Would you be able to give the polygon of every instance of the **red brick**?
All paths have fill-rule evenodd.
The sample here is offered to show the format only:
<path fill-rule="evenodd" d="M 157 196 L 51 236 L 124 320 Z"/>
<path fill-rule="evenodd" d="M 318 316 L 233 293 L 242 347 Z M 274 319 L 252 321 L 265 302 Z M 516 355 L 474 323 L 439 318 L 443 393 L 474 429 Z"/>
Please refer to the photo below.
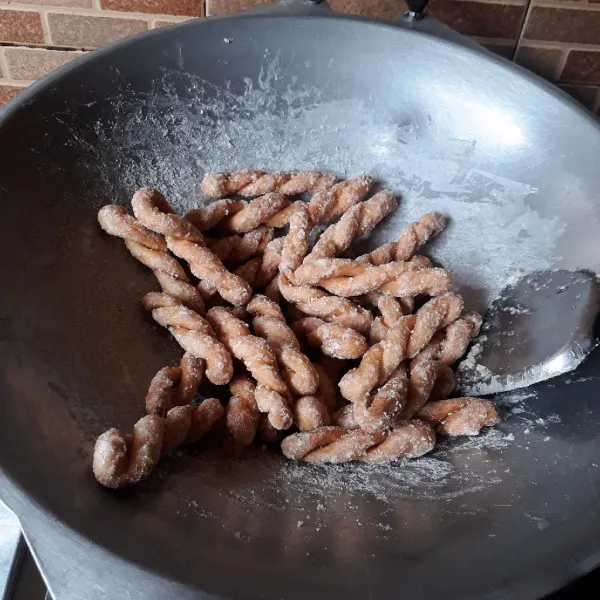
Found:
<path fill-rule="evenodd" d="M 93 0 L 0 0 L 0 4 L 10 4 L 16 2 L 20 4 L 32 5 L 47 6 L 76 7 L 77 8 L 92 8 L 93 4 Z"/>
<path fill-rule="evenodd" d="M 516 57 L 516 62 L 533 72 L 549 80 L 555 80 L 558 64 L 563 54 L 562 49 L 539 48 L 523 46 L 519 48 Z"/>
<path fill-rule="evenodd" d="M 600 44 L 600 11 L 577 9 L 541 7 L 534 7 L 531 13 L 525 33 L 525 38 L 534 40 L 553 41 L 589 44 Z"/>
<path fill-rule="evenodd" d="M 181 16 L 202 16 L 202 0 L 101 0 L 101 8 L 107 10 L 160 14 L 167 14 Z"/>
<path fill-rule="evenodd" d="M 560 78 L 562 81 L 573 82 L 600 83 L 600 51 L 570 50 L 566 63 Z"/>
<path fill-rule="evenodd" d="M 329 0 L 330 6 L 335 10 L 346 13 L 391 20 L 396 18 L 406 10 L 406 6 L 402 1 L 394 0 Z"/>
<path fill-rule="evenodd" d="M 7 47 L 4 51 L 5 60 L 8 67 L 8 76 L 14 80 L 35 80 L 40 78 L 65 63 L 82 54 L 78 52 L 68 52 L 43 49 L 21 48 L 15 48 Z"/>
<path fill-rule="evenodd" d="M 158 19 L 159 20 L 155 20 L 152 24 L 152 28 L 154 29 L 175 25 L 182 22 L 185 22 L 186 19 L 175 21 L 176 22 L 170 21 L 165 21 Z"/>
<path fill-rule="evenodd" d="M 0 107 L 7 102 L 21 91 L 25 88 L 15 86 L 5 85 L 0 84 Z"/>
<path fill-rule="evenodd" d="M 215 16 L 234 13 L 244 9 L 262 5 L 275 3 L 278 0 L 207 0 L 206 5 L 206 12 L 208 16 Z"/>
<path fill-rule="evenodd" d="M 519 6 L 455 0 L 431 0 L 428 10 L 431 14 L 463 35 L 493 38 L 516 39 L 519 33 L 524 7 Z"/>
<path fill-rule="evenodd" d="M 51 41 L 53 45 L 81 48 L 95 48 L 125 37 L 148 30 L 148 24 L 145 20 L 94 16 L 87 16 L 53 13 L 49 13 L 48 17 Z"/>
<path fill-rule="evenodd" d="M 35 43 L 40 44 L 44 42 L 41 20 L 39 13 L 31 11 L 5 10 L 0 10 L 0 42 L 27 43 Z"/>

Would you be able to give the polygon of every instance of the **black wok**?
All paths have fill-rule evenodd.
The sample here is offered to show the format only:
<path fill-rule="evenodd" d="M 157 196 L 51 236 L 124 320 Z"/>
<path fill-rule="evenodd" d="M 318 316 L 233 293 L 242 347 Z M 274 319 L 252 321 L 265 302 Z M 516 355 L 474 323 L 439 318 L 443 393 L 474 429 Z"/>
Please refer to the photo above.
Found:
<path fill-rule="evenodd" d="M 451 226 L 432 248 L 432 255 L 453 272 L 471 307 L 480 308 L 515 273 L 553 266 L 599 270 L 600 128 L 591 116 L 554 88 L 480 49 L 414 29 L 317 12 L 321 9 L 288 2 L 278 12 L 192 22 L 132 38 L 75 61 L 23 92 L 0 115 L 0 270 L 4 283 L 0 300 L 0 496 L 16 511 L 53 592 L 60 598 L 324 598 L 338 594 L 350 598 L 532 598 L 545 594 L 600 563 L 600 354 L 595 354 L 574 374 L 498 400 L 505 406 L 505 423 L 481 440 L 456 442 L 421 461 L 387 467 L 352 466 L 323 468 L 292 464 L 262 448 L 234 462 L 205 444 L 163 462 L 149 481 L 121 494 L 98 487 L 89 468 L 95 436 L 111 426 L 128 428 L 140 417 L 146 385 L 156 370 L 179 356 L 177 347 L 142 314 L 138 300 L 156 284 L 117 241 L 102 234 L 96 224 L 96 209 L 108 202 L 127 203 L 138 185 L 158 186 L 180 210 L 200 202 L 196 185 L 206 169 L 330 169 L 342 176 L 367 172 L 402 195 L 400 211 L 378 231 L 373 243 L 393 238 L 404 221 L 434 208 L 449 214 Z"/>

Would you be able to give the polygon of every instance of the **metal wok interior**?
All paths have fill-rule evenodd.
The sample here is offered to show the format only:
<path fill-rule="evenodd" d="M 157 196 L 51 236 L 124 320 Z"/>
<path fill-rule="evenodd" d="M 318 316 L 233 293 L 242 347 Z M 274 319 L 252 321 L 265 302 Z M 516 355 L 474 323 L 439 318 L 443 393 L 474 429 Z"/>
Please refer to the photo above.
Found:
<path fill-rule="evenodd" d="M 154 476 L 131 491 L 112 493 L 95 484 L 90 468 L 94 439 L 111 425 L 127 429 L 141 416 L 146 386 L 157 369 L 180 356 L 176 345 L 145 317 L 138 302 L 156 283 L 116 239 L 103 235 L 96 224 L 97 209 L 107 202 L 127 203 L 137 186 L 158 186 L 180 211 L 201 201 L 196 186 L 206 169 L 326 169 L 346 177 L 366 171 L 403 197 L 397 214 L 380 227 L 373 243 L 393 239 L 403 223 L 427 210 L 441 210 L 450 217 L 450 227 L 428 251 L 451 271 L 470 308 L 482 309 L 512 275 L 547 267 L 600 269 L 600 168 L 600 127 L 561 93 L 491 55 L 400 27 L 337 16 L 319 18 L 280 16 L 241 17 L 190 23 L 137 37 L 76 61 L 25 92 L 0 116 L 0 274 L 0 454 L 2 497 L 23 516 L 25 529 L 37 513 L 80 540 L 76 571 L 95 546 L 157 582 L 150 598 L 197 597 L 201 592 L 232 598 L 322 598 L 342 590 L 346 597 L 484 598 L 502 591 L 514 598 L 539 596 L 600 563 L 600 402 L 600 355 L 596 353 L 574 374 L 501 398 L 506 420 L 481 440 L 453 442 L 422 461 L 382 467 L 351 465 L 325 468 L 293 464 L 261 447 L 236 461 L 205 444 L 163 461 Z M 107 571 L 103 580 L 117 591 L 105 597 L 142 597 L 143 582 L 118 580 L 117 571 Z M 32 535 L 34 548 L 44 542 Z"/>

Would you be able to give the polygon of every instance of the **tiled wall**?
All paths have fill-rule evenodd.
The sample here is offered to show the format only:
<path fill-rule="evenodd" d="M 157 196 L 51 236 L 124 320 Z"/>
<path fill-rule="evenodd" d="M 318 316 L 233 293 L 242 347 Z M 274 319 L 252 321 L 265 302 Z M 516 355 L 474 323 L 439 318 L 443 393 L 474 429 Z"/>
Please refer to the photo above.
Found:
<path fill-rule="evenodd" d="M 275 0 L 0 0 L 0 105 L 36 79 L 86 50 L 92 49 L 122 37 L 191 18 L 231 13 L 246 7 L 269 3 Z M 559 85 L 600 115 L 600 0 L 431 0 L 429 9 L 432 14 L 461 33 L 472 37 L 494 51 L 517 62 Z M 392 20 L 406 8 L 402 0 L 329 0 L 330 5 L 337 10 Z"/>

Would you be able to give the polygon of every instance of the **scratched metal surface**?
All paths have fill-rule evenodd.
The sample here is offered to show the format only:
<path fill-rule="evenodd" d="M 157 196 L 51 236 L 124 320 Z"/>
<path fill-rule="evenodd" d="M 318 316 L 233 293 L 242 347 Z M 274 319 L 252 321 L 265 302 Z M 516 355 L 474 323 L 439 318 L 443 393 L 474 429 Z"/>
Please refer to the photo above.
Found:
<path fill-rule="evenodd" d="M 20 516 L 24 530 L 57 598 L 283 598 L 328 597 L 341 591 L 350 599 L 401 593 L 409 598 L 528 598 L 543 594 L 600 563 L 599 441 L 598 356 L 585 363 L 576 386 L 563 381 L 537 387 L 536 407 L 540 414 L 558 413 L 560 421 L 508 447 L 451 452 L 416 467 L 364 471 L 293 466 L 268 452 L 225 463 L 219 453 L 201 448 L 164 463 L 147 483 L 120 495 L 98 488 L 89 470 L 94 438 L 109 426 L 129 427 L 140 415 L 140 401 L 152 373 L 178 354 L 174 344 L 147 324 L 134 301 L 153 285 L 152 278 L 95 227 L 96 209 L 106 202 L 126 202 L 137 185 L 158 184 L 181 206 L 194 199 L 191 188 L 208 166 L 241 166 L 253 156 L 266 168 L 323 166 L 342 174 L 362 166 L 405 196 L 397 219 L 378 232 L 379 240 L 392 239 L 411 211 L 443 206 L 458 219 L 434 251 L 458 276 L 461 291 L 474 303 L 483 303 L 498 269 L 506 277 L 521 264 L 600 269 L 600 242 L 593 225 L 599 221 L 600 135 L 597 123 L 564 95 L 496 58 L 415 32 L 345 17 L 314 19 L 265 16 L 197 22 L 149 34 L 90 55 L 25 91 L 0 117 L 0 271 L 7 284 L 0 299 L 0 495 Z M 515 420 L 508 419 L 501 433 L 521 437 Z M 335 140 L 337 144 L 315 152 L 314 142 Z M 226 145 L 224 133 L 238 132 Z"/>

